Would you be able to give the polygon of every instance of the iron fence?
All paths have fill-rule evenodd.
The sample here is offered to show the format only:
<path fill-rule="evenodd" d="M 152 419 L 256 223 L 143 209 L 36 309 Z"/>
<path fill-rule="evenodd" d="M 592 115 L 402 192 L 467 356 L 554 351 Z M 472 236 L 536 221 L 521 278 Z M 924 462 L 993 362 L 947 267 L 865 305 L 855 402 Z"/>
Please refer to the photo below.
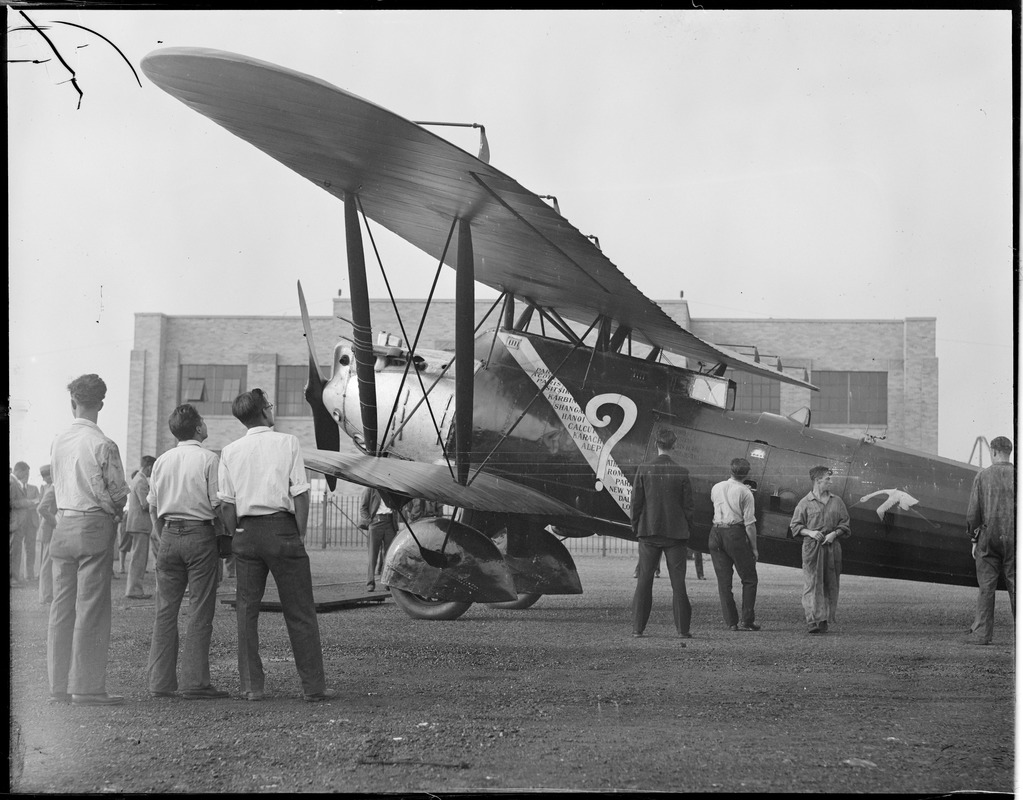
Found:
<path fill-rule="evenodd" d="M 310 547 L 329 548 L 365 548 L 367 533 L 358 528 L 360 512 L 360 497 L 356 495 L 339 496 L 325 491 L 311 504 L 307 535 L 307 542 Z M 562 541 L 571 553 L 579 555 L 624 556 L 636 557 L 638 551 L 636 542 L 605 536 L 591 536 L 582 538 L 567 538 Z"/>

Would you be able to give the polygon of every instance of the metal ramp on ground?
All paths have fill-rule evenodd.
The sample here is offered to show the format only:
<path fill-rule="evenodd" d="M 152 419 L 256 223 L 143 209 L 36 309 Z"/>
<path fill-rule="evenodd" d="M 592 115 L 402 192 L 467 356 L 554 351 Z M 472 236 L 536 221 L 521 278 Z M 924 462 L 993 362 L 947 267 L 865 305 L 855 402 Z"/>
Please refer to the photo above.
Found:
<path fill-rule="evenodd" d="M 364 582 L 349 582 L 343 583 L 313 585 L 314 606 L 318 614 L 343 609 L 381 603 L 391 596 L 385 588 L 370 592 L 366 590 Z M 282 608 L 277 586 L 269 579 L 260 606 L 260 611 L 281 612 Z M 236 608 L 235 588 L 229 587 L 230 595 L 221 598 L 220 603 Z"/>

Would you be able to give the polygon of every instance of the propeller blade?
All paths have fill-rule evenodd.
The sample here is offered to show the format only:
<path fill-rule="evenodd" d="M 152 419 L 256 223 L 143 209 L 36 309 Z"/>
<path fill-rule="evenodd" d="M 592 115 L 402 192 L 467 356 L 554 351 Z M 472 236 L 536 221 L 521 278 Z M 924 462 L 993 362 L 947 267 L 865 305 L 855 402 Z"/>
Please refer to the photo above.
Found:
<path fill-rule="evenodd" d="M 318 449 L 340 451 L 340 433 L 338 425 L 323 403 L 322 396 L 326 381 L 321 373 L 316 355 L 311 325 L 303 290 L 299 280 L 298 285 L 299 302 L 309 357 L 309 372 L 304 395 L 313 415 L 315 440 Z M 336 485 L 336 477 L 327 474 L 326 478 L 329 489 L 333 491 Z"/>

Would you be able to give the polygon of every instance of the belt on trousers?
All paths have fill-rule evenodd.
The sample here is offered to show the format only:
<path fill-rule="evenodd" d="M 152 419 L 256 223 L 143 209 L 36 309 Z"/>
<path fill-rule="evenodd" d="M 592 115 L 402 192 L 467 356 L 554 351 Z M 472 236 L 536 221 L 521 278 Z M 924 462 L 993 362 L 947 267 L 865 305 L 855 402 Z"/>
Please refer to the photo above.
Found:
<path fill-rule="evenodd" d="M 393 520 L 393 512 L 388 512 L 386 513 L 379 513 L 374 516 L 376 520 L 381 521 Z"/>
<path fill-rule="evenodd" d="M 164 529 L 182 528 L 189 527 L 213 527 L 213 520 L 194 520 L 174 519 L 164 518 Z"/>
<path fill-rule="evenodd" d="M 244 520 L 251 519 L 265 520 L 278 519 L 282 519 L 294 517 L 293 513 L 286 511 L 278 511 L 270 514 L 262 515 L 250 515 L 239 518 L 239 523 Z"/>
<path fill-rule="evenodd" d="M 745 524 L 741 522 L 737 522 L 733 523 L 729 523 L 725 524 L 719 523 L 714 523 L 712 527 L 723 528 L 745 528 Z"/>
<path fill-rule="evenodd" d="M 58 513 L 62 514 L 67 517 L 92 516 L 111 516 L 108 512 L 101 510 L 96 510 L 84 511 L 69 509 L 58 509 Z"/>

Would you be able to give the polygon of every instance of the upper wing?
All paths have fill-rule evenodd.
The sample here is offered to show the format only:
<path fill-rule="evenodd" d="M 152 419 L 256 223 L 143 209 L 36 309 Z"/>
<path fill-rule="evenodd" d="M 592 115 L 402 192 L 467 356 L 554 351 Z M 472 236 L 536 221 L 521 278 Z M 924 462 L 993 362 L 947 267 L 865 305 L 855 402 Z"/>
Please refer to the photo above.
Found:
<path fill-rule="evenodd" d="M 633 336 L 657 347 L 710 364 L 725 363 L 737 369 L 804 386 L 811 385 L 705 341 L 683 328 L 637 288 L 593 243 L 539 197 L 499 171 L 415 123 L 316 78 L 249 57 L 203 48 L 171 48 L 152 52 L 141 61 L 144 73 L 162 89 L 337 197 L 356 192 L 368 217 L 440 260 L 454 218 L 472 220 L 476 280 L 557 310 L 563 317 L 587 325 L 600 313 L 632 329 Z M 453 267 L 454 252 L 445 259 Z"/>

